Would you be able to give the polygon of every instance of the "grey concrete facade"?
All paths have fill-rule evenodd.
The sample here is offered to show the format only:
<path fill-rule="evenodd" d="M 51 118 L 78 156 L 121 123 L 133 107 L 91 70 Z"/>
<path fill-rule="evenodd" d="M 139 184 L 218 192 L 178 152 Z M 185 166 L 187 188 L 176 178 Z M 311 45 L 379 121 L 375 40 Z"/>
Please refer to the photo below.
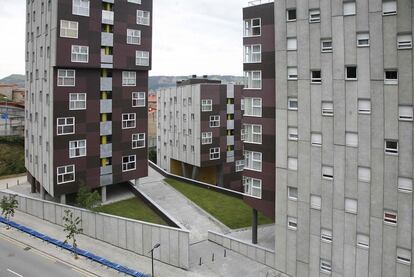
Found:
<path fill-rule="evenodd" d="M 275 268 L 292 276 L 414 276 L 412 241 L 414 236 L 412 187 L 413 169 L 413 126 L 412 117 L 413 95 L 413 61 L 412 38 L 414 5 L 410 0 L 386 1 L 377 0 L 348 2 L 339 0 L 302 0 L 292 1 L 275 1 L 276 95 L 276 193 Z M 298 139 L 294 141 L 288 139 L 288 132 L 291 127 L 297 128 Z M 297 68 L 297 78 L 288 78 L 288 68 Z M 288 107 L 289 99 L 297 99 L 298 109 Z M 296 10 L 294 18 L 288 18 L 289 10 Z M 402 48 L 401 39 L 412 41 Z M 317 74 L 312 77 L 312 71 L 321 71 L 319 82 Z M 292 48 L 288 38 L 296 42 Z M 290 166 L 293 158 L 297 166 Z"/>

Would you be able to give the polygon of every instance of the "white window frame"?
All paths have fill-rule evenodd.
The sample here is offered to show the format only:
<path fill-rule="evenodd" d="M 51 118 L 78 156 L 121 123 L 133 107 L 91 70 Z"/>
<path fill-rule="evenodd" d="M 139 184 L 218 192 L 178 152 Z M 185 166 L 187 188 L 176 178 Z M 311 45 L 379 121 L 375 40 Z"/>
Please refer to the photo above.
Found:
<path fill-rule="evenodd" d="M 370 183 L 371 181 L 371 169 L 367 167 L 358 167 L 358 180 L 362 182 Z"/>
<path fill-rule="evenodd" d="M 309 10 L 309 23 L 319 23 L 320 21 L 320 10 L 318 9 L 312 9 L 314 10 Z"/>
<path fill-rule="evenodd" d="M 75 117 L 60 117 L 62 118 L 57 118 L 57 128 L 56 126 L 57 132 L 57 136 L 75 134 Z M 72 127 L 72 131 L 70 132 L 65 132 L 64 129 L 71 126 Z M 68 120 L 72 120 L 72 124 L 68 123 Z M 62 120 L 64 121 L 63 124 L 60 124 L 59 121 L 63 121 Z"/>
<path fill-rule="evenodd" d="M 243 125 L 244 135 L 244 140 L 242 140 L 246 143 L 255 144 L 262 144 L 262 134 L 263 128 L 262 130 L 262 125 L 254 124 L 245 124 Z"/>
<path fill-rule="evenodd" d="M 412 44 L 413 46 L 412 39 L 412 34 L 399 34 L 397 37 L 397 49 L 401 50 L 412 49 Z"/>
<path fill-rule="evenodd" d="M 262 48 L 261 44 L 254 44 L 250 45 L 245 45 L 244 48 L 244 63 L 261 63 L 262 61 Z"/>
<path fill-rule="evenodd" d="M 397 13 L 397 1 L 395 0 L 383 0 L 382 5 L 382 10 L 383 16 L 396 15 Z"/>
<path fill-rule="evenodd" d="M 397 263 L 403 264 L 406 265 L 411 265 L 412 260 L 411 255 L 411 250 L 402 248 L 397 248 L 397 252 L 396 259 Z"/>
<path fill-rule="evenodd" d="M 87 94 L 85 93 L 69 93 L 69 110 L 86 110 L 87 106 Z"/>
<path fill-rule="evenodd" d="M 136 170 L 136 155 L 129 155 L 127 156 L 123 156 L 122 159 L 122 172 L 127 172 Z M 129 168 L 130 164 L 131 166 L 133 163 L 133 168 Z M 127 161 L 124 160 L 127 159 Z"/>
<path fill-rule="evenodd" d="M 215 148 L 210 148 L 209 152 L 210 154 L 210 160 L 219 160 L 220 158 L 220 147 L 213 147 Z"/>
<path fill-rule="evenodd" d="M 293 171 L 297 171 L 298 169 L 298 159 L 294 157 L 288 157 L 288 169 Z"/>
<path fill-rule="evenodd" d="M 236 160 L 235 163 L 235 172 L 242 172 L 244 169 L 244 160 Z"/>
<path fill-rule="evenodd" d="M 85 139 L 83 140 L 69 141 L 69 158 L 74 158 L 85 157 L 87 154 L 87 140 Z"/>
<path fill-rule="evenodd" d="M 357 36 L 357 47 L 369 47 L 370 45 L 370 34 L 368 33 L 358 33 Z"/>
<path fill-rule="evenodd" d="M 288 216 L 287 221 L 287 228 L 291 230 L 296 231 L 298 227 L 298 225 L 297 218 Z"/>
<path fill-rule="evenodd" d="M 358 212 L 358 201 L 356 199 L 346 198 L 345 199 L 345 203 L 344 209 L 346 213 L 357 214 Z"/>
<path fill-rule="evenodd" d="M 72 14 L 75 15 L 90 17 L 90 0 L 72 0 Z"/>
<path fill-rule="evenodd" d="M 131 29 L 127 29 L 127 44 L 136 45 L 141 45 L 141 30 Z"/>
<path fill-rule="evenodd" d="M 321 133 L 311 133 L 311 145 L 317 147 L 321 147 L 323 142 L 323 138 Z"/>
<path fill-rule="evenodd" d="M 331 242 L 332 244 L 333 238 L 332 231 L 327 229 L 321 229 L 321 236 L 320 238 L 322 242 L 330 244 Z"/>
<path fill-rule="evenodd" d="M 146 93 L 144 92 L 132 92 L 132 107 L 146 107 Z"/>
<path fill-rule="evenodd" d="M 89 46 L 73 45 L 72 44 L 71 51 L 71 62 L 76 63 L 88 63 L 89 61 Z"/>
<path fill-rule="evenodd" d="M 260 179 L 244 176 L 243 177 L 243 182 L 244 194 L 255 198 L 262 199 L 262 180 Z"/>
<path fill-rule="evenodd" d="M 263 160 L 262 162 L 263 156 L 261 152 L 250 151 L 246 150 L 244 151 L 245 163 L 245 169 L 248 170 L 259 172 L 262 172 Z"/>
<path fill-rule="evenodd" d="M 136 113 L 123 113 L 122 116 L 122 129 L 132 129 L 136 128 Z M 129 126 L 132 122 L 133 125 Z"/>
<path fill-rule="evenodd" d="M 211 128 L 219 128 L 220 126 L 220 115 L 212 115 L 211 117 L 210 115 L 209 126 Z"/>
<path fill-rule="evenodd" d="M 324 53 L 329 53 L 333 51 L 333 46 L 332 39 L 322 39 L 321 42 L 321 52 Z M 324 44 L 326 43 L 330 43 L 330 46 L 325 46 Z"/>
<path fill-rule="evenodd" d="M 72 38 L 77 39 L 79 31 L 78 32 L 79 24 L 79 23 L 75 21 L 64 20 L 60 20 L 60 37 L 65 38 Z M 66 25 L 68 26 L 63 26 Z"/>
<path fill-rule="evenodd" d="M 358 113 L 361 114 L 371 114 L 371 100 L 367 99 L 358 99 Z"/>
<path fill-rule="evenodd" d="M 388 69 L 390 70 L 384 70 L 384 84 L 389 85 L 397 85 L 398 83 L 399 75 L 398 70 L 394 70 Z M 397 74 L 397 79 L 388 79 L 386 76 L 387 72 L 396 72 Z"/>
<path fill-rule="evenodd" d="M 122 86 L 136 86 L 136 72 L 134 71 L 122 71 Z"/>
<path fill-rule="evenodd" d="M 293 141 L 298 141 L 298 128 L 296 127 L 288 127 L 288 140 Z"/>
<path fill-rule="evenodd" d="M 398 213 L 393 211 L 387 210 L 385 210 L 384 213 L 384 218 L 383 216 L 384 223 L 388 225 L 395 226 L 398 224 Z"/>
<path fill-rule="evenodd" d="M 248 19 L 244 20 L 244 37 L 256 37 L 261 36 L 261 29 L 262 25 L 261 22 L 261 18 L 251 18 L 253 19 Z M 254 28 L 258 28 L 259 30 L 259 34 L 257 35 L 253 35 L 253 30 Z M 259 24 L 260 25 L 253 25 L 253 24 L 255 20 L 258 20 Z"/>
<path fill-rule="evenodd" d="M 401 177 L 399 177 L 398 180 L 398 190 L 399 192 L 408 193 L 412 193 L 413 187 L 413 180 L 409 178 Z"/>
<path fill-rule="evenodd" d="M 143 51 L 137 50 L 136 53 L 136 65 L 139 66 L 149 66 L 150 60 L 150 53 L 147 51 Z"/>
<path fill-rule="evenodd" d="M 327 116 L 331 117 L 334 116 L 334 107 L 333 102 L 322 102 L 322 116 Z"/>
<path fill-rule="evenodd" d="M 395 140 L 385 140 L 385 146 L 384 144 L 385 153 L 391 155 L 398 155 L 399 151 L 399 141 Z M 395 142 L 397 143 L 397 147 L 395 148 L 391 148 L 387 147 L 387 142 Z"/>
<path fill-rule="evenodd" d="M 212 144 L 212 132 L 202 132 L 202 145 L 207 145 Z"/>
<path fill-rule="evenodd" d="M 289 67 L 287 68 L 288 80 L 298 80 L 298 68 L 296 67 Z"/>
<path fill-rule="evenodd" d="M 348 132 L 347 131 L 345 135 L 346 139 L 346 146 L 351 147 L 358 147 L 358 133 Z"/>
<path fill-rule="evenodd" d="M 63 69 L 58 69 L 57 78 L 57 86 L 62 87 L 74 87 L 76 84 L 76 72 L 75 70 Z M 73 76 L 70 76 L 69 72 L 73 74 Z M 73 82 L 71 81 L 73 78 Z"/>
<path fill-rule="evenodd" d="M 343 16 L 349 16 L 356 15 L 356 5 L 355 1 L 346 1 L 348 2 L 343 2 Z"/>
<path fill-rule="evenodd" d="M 136 23 L 139 25 L 150 26 L 151 22 L 151 13 L 149 11 L 137 10 L 137 18 Z"/>
<path fill-rule="evenodd" d="M 354 81 L 358 79 L 358 71 L 357 66 L 346 66 L 345 71 L 345 80 L 352 81 Z M 349 77 L 348 74 L 348 69 L 353 69 L 351 68 L 355 68 L 355 75 L 357 76 L 353 77 Z"/>
<path fill-rule="evenodd" d="M 298 188 L 296 187 L 290 187 L 289 185 L 288 190 L 288 199 L 293 201 L 297 201 L 298 199 Z M 296 194 L 293 193 L 293 191 L 296 191 Z"/>
<path fill-rule="evenodd" d="M 202 99 L 201 102 L 201 111 L 204 112 L 211 112 L 212 110 L 213 105 L 212 103 L 212 99 Z"/>
<path fill-rule="evenodd" d="M 321 70 L 312 70 L 311 73 L 311 84 L 321 84 L 322 82 L 322 74 Z M 312 75 L 317 72 L 320 72 L 320 76 L 321 77 L 317 78 Z"/>
<path fill-rule="evenodd" d="M 297 14 L 296 9 L 287 9 L 286 12 L 286 18 L 287 22 L 295 22 L 297 19 Z M 295 12 L 295 17 L 294 19 L 290 19 L 289 15 L 289 11 L 291 11 L 294 10 Z"/>
<path fill-rule="evenodd" d="M 245 84 L 245 88 L 243 89 L 262 89 L 262 71 L 258 70 L 254 70 L 252 71 L 246 71 L 244 72 Z"/>
<path fill-rule="evenodd" d="M 332 266 L 331 262 L 323 259 L 320 259 L 320 271 L 321 273 L 330 274 L 332 273 Z"/>
<path fill-rule="evenodd" d="M 369 249 L 369 242 L 370 240 L 368 235 L 362 234 L 357 234 L 357 247 L 363 249 Z"/>
<path fill-rule="evenodd" d="M 68 165 L 64 166 L 61 166 L 56 168 L 57 177 L 56 177 L 58 186 L 59 185 L 69 183 L 71 183 L 75 181 L 75 165 Z M 66 175 L 67 176 L 72 174 L 73 178 L 67 181 L 64 181 Z M 63 169 L 63 172 L 59 173 L 60 168 L 61 169 Z M 62 178 L 62 181 L 59 180 Z"/>
<path fill-rule="evenodd" d="M 322 166 L 322 179 L 331 180 L 335 179 L 334 178 L 334 168 L 331 166 Z"/>
<path fill-rule="evenodd" d="M 295 37 L 288 37 L 287 40 L 287 51 L 296 51 L 297 49 L 297 38 Z"/>
<path fill-rule="evenodd" d="M 290 110 L 297 111 L 298 109 L 298 99 L 296 98 L 288 98 L 288 110 Z M 293 107 L 292 104 L 294 102 L 296 102 L 296 107 Z"/>
<path fill-rule="evenodd" d="M 315 195 L 311 195 L 310 204 L 311 209 L 320 210 L 321 210 L 322 206 L 322 201 L 321 196 Z"/>
<path fill-rule="evenodd" d="M 138 149 L 145 148 L 146 146 L 146 134 L 144 133 L 139 133 L 135 134 L 132 134 L 132 149 Z"/>
<path fill-rule="evenodd" d="M 244 112 L 243 116 L 250 117 L 262 117 L 262 98 L 244 98 Z M 260 102 L 260 105 L 255 105 L 255 102 Z"/>
<path fill-rule="evenodd" d="M 409 106 L 401 105 L 399 107 L 399 120 L 402 121 L 413 121 L 414 112 L 413 110 L 413 106 Z"/>

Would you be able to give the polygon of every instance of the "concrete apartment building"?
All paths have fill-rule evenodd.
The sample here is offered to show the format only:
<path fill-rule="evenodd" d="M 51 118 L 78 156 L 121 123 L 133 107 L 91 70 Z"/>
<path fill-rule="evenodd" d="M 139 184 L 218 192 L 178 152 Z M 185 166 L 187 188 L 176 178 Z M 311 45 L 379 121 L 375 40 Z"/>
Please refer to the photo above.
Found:
<path fill-rule="evenodd" d="M 100 187 L 105 200 L 107 186 L 147 176 L 147 156 L 146 139 L 148 114 L 147 109 L 148 75 L 151 65 L 152 29 L 152 0 L 127 0 L 123 1 L 105 0 L 100 1 L 80 0 L 59 0 L 55 1 L 27 0 L 26 67 L 26 121 L 25 142 L 26 166 L 33 191 L 40 191 L 43 196 L 47 194 L 53 198 L 66 202 L 66 195 L 76 193 L 81 183 L 95 189 Z"/>
<path fill-rule="evenodd" d="M 241 102 L 242 85 L 221 84 L 221 81 L 209 80 L 206 75 L 202 78 L 193 77 L 177 83 L 176 87 L 172 88 L 160 89 L 157 93 L 158 118 L 157 123 L 157 164 L 165 170 L 174 174 L 239 191 L 242 191 L 241 175 L 243 168 L 242 154 L 241 129 Z"/>

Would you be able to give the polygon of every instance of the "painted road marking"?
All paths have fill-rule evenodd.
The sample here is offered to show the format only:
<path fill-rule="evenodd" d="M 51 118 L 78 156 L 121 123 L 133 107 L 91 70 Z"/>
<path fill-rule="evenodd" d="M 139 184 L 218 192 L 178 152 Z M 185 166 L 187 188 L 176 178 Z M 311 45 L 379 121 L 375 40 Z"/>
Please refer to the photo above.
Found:
<path fill-rule="evenodd" d="M 22 277 L 23 277 L 23 276 L 17 273 L 10 269 L 7 269 L 7 271 L 15 275 L 15 276 Z"/>

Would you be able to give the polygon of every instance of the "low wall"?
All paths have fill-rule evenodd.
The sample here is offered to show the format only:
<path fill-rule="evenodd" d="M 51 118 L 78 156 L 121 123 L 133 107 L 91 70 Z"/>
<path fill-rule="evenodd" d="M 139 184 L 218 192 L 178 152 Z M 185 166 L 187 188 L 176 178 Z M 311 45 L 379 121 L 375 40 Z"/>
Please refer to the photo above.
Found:
<path fill-rule="evenodd" d="M 71 210 L 75 216 L 81 217 L 82 221 L 83 234 L 90 237 L 109 243 L 113 245 L 133 252 L 140 255 L 150 257 L 150 251 L 155 244 L 160 243 L 160 248 L 154 252 L 154 258 L 164 263 L 185 269 L 189 269 L 189 232 L 175 228 L 138 221 L 100 213 L 96 213 L 86 210 L 70 206 L 33 198 L 17 194 L 14 194 L 19 203 L 18 210 L 31 215 L 58 225 L 63 226 L 62 219 L 65 210 Z M 0 192 L 0 197 L 12 195 L 5 192 Z"/>
<path fill-rule="evenodd" d="M 233 251 L 249 258 L 255 261 L 270 267 L 274 268 L 275 256 L 275 252 L 257 245 L 254 245 L 228 236 L 211 231 L 208 231 L 208 240 Z"/>
<path fill-rule="evenodd" d="M 172 174 L 164 170 L 154 163 L 148 160 L 148 162 L 149 166 L 162 175 L 167 178 L 174 179 L 176 180 L 185 182 L 190 184 L 208 189 L 231 196 L 236 198 L 243 199 L 244 195 L 244 193 L 233 190 L 228 189 L 221 187 L 202 182 L 192 179 L 183 177 L 178 175 Z"/>

